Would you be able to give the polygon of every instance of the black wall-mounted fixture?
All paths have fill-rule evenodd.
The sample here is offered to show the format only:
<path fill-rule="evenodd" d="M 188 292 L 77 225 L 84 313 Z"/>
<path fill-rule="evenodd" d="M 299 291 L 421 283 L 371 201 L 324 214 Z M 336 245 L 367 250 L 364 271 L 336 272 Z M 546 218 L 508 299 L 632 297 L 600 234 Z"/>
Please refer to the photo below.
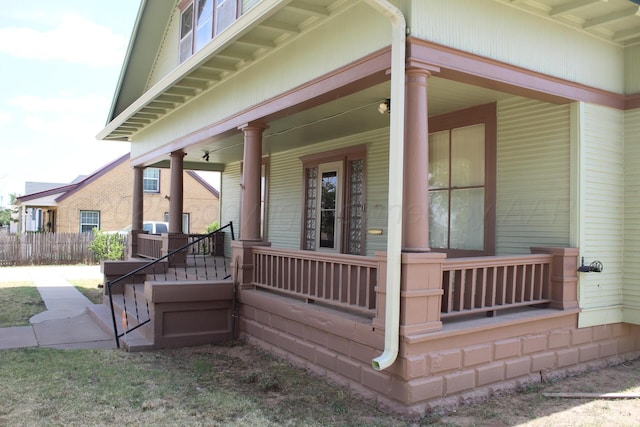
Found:
<path fill-rule="evenodd" d="M 597 272 L 599 273 L 603 271 L 603 266 L 601 262 L 597 260 L 593 261 L 589 265 L 585 265 L 584 261 L 584 257 L 582 257 L 581 264 L 577 271 L 580 272 Z"/>

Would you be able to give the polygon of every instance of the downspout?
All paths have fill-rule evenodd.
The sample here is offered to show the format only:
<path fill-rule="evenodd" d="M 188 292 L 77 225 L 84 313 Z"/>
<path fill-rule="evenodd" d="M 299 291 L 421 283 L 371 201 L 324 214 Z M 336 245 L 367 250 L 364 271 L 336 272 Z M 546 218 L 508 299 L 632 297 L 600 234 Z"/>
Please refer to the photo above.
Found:
<path fill-rule="evenodd" d="M 405 68 L 406 34 L 406 21 L 401 11 L 386 0 L 363 0 L 390 19 L 392 27 L 391 68 L 391 94 L 389 160 L 388 225 L 385 329 L 384 350 L 382 354 L 372 360 L 372 367 L 377 370 L 383 370 L 391 366 L 397 358 L 399 347 L 401 254 L 402 236 L 402 224 L 404 149 Z"/>

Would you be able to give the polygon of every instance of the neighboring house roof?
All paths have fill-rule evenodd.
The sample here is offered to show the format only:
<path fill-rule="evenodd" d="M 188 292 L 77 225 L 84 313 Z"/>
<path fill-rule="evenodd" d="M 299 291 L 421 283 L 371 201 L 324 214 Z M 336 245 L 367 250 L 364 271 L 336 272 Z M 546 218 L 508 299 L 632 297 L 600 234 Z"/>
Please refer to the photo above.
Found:
<path fill-rule="evenodd" d="M 204 187 L 213 194 L 216 198 L 220 199 L 220 194 L 218 190 L 217 190 L 200 176 L 195 172 L 191 171 L 187 171 L 187 174 L 190 176 Z"/>
<path fill-rule="evenodd" d="M 29 195 L 31 194 L 43 192 L 57 188 L 63 187 L 69 185 L 68 183 L 60 183 L 38 182 L 25 182 L 25 195 Z"/>
<path fill-rule="evenodd" d="M 67 198 L 109 172 L 124 162 L 129 160 L 131 154 L 126 154 L 111 162 L 89 175 L 83 176 L 82 175 L 75 179 L 72 183 L 68 184 L 40 183 L 29 183 L 32 184 L 50 184 L 47 186 L 32 186 L 30 187 L 41 191 L 34 191 L 19 197 L 16 200 L 21 203 L 46 198 L 46 205 L 52 205 Z M 186 172 L 209 191 L 217 198 L 219 198 L 219 192 L 196 173 L 191 171 Z"/>

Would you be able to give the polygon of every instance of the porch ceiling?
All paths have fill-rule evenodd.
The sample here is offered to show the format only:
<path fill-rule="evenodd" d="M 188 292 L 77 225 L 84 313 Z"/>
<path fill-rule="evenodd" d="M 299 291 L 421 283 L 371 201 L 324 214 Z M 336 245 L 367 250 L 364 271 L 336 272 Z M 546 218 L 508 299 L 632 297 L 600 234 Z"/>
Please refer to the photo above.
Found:
<path fill-rule="evenodd" d="M 567 26 L 586 32 L 596 37 L 624 46 L 640 43 L 640 0 L 494 0 L 499 2 L 560 23 Z"/>
<path fill-rule="evenodd" d="M 269 127 L 263 134 L 263 154 L 272 154 L 325 141 L 389 127 L 390 114 L 379 114 L 378 109 L 379 103 L 390 96 L 390 82 L 385 82 L 375 86 L 301 112 L 268 122 Z M 508 98 L 514 95 L 436 77 L 431 77 L 429 81 L 428 109 L 430 117 Z M 243 152 L 243 134 L 239 132 L 225 139 L 186 149 L 185 161 L 193 166 L 203 162 L 202 157 L 205 152 L 209 153 L 209 163 L 224 164 L 241 161 Z"/>

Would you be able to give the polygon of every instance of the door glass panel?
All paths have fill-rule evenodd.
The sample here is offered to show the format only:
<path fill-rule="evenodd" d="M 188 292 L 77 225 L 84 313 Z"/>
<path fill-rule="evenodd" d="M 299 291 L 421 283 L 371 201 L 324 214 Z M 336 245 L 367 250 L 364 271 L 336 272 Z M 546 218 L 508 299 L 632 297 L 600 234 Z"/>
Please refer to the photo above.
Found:
<path fill-rule="evenodd" d="M 315 250 L 316 236 L 316 208 L 317 204 L 316 200 L 317 194 L 317 168 L 307 168 L 306 197 L 306 222 L 305 245 L 305 249 L 310 250 Z"/>
<path fill-rule="evenodd" d="M 448 190 L 443 190 L 439 191 L 429 191 L 429 235 L 430 247 L 435 248 L 448 248 L 449 222 L 449 207 Z"/>
<path fill-rule="evenodd" d="M 449 131 L 437 132 L 429 135 L 429 189 L 440 188 L 447 188 L 449 185 Z"/>
<path fill-rule="evenodd" d="M 484 124 L 480 124 L 451 130 L 451 187 L 458 187 L 480 186 L 484 185 L 485 169 L 485 157 Z"/>
<path fill-rule="evenodd" d="M 450 237 L 451 241 L 450 248 L 473 250 L 482 250 L 484 246 L 484 188 L 472 188 L 472 189 L 451 190 L 451 230 Z"/>
<path fill-rule="evenodd" d="M 336 224 L 336 202 L 338 178 L 336 171 L 328 171 L 322 173 L 321 184 L 321 191 L 320 234 L 320 238 L 319 247 L 326 248 L 334 249 L 336 246 L 336 238 L 335 234 Z"/>
<path fill-rule="evenodd" d="M 351 170 L 349 188 L 349 222 L 348 253 L 358 255 L 362 253 L 362 237 L 364 197 L 364 160 L 355 160 L 350 162 Z"/>

